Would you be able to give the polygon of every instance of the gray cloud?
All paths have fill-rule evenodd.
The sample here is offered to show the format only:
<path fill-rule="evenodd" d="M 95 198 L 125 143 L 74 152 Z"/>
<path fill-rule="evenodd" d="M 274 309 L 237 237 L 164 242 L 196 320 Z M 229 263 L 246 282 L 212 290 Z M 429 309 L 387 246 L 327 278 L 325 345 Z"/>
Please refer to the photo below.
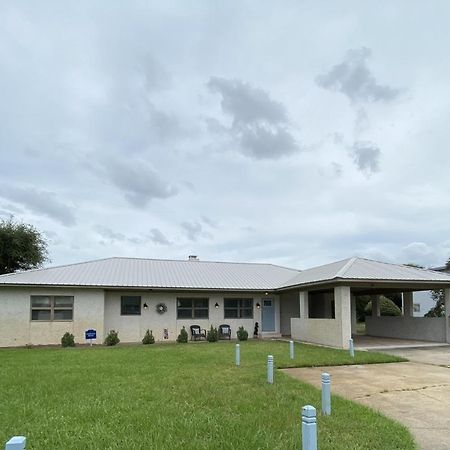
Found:
<path fill-rule="evenodd" d="M 157 228 L 152 228 L 149 235 L 149 239 L 156 244 L 163 245 L 167 246 L 172 244 L 164 234 Z"/>
<path fill-rule="evenodd" d="M 202 226 L 199 222 L 195 221 L 187 222 L 188 221 L 180 223 L 182 228 L 183 228 L 185 234 L 189 240 L 193 241 L 197 241 L 200 237 L 211 238 L 212 236 L 211 234 L 205 231 L 204 230 Z"/>
<path fill-rule="evenodd" d="M 222 96 L 221 107 L 223 112 L 232 117 L 232 124 L 229 129 L 213 118 L 208 121 L 208 130 L 218 132 L 223 131 L 229 134 L 238 144 L 242 154 L 257 159 L 276 159 L 291 154 L 299 149 L 295 139 L 289 130 L 289 123 L 286 108 L 279 102 L 272 100 L 267 92 L 252 86 L 239 80 L 230 80 L 222 78 L 212 77 L 207 85 L 212 92 L 218 93 Z"/>
<path fill-rule="evenodd" d="M 159 175 L 156 171 L 143 161 L 139 160 L 126 160 L 118 161 L 112 160 L 105 163 L 105 168 L 110 179 L 113 184 L 122 191 L 126 199 L 133 205 L 139 207 L 146 206 L 152 199 L 166 199 L 175 195 L 178 191 L 176 187 L 172 185 Z"/>
<path fill-rule="evenodd" d="M 351 149 L 351 153 L 353 157 L 354 162 L 360 171 L 365 172 L 368 174 L 374 173 L 379 171 L 379 161 L 381 154 L 380 149 L 374 144 L 370 142 L 364 141 L 358 141 L 353 144 Z"/>
<path fill-rule="evenodd" d="M 267 92 L 257 88 L 252 87 L 249 83 L 245 83 L 239 80 L 232 80 L 216 77 L 212 77 L 207 86 L 214 92 L 221 94 L 222 98 L 221 105 L 224 112 L 232 116 L 235 125 L 252 123 L 260 121 L 265 121 L 271 124 L 287 123 L 287 114 L 284 105 L 271 99 Z"/>
<path fill-rule="evenodd" d="M 128 239 L 127 238 L 124 234 L 116 232 L 105 226 L 100 225 L 95 227 L 96 230 L 98 234 L 111 243 L 113 243 L 116 241 L 125 241 Z"/>
<path fill-rule="evenodd" d="M 76 220 L 73 210 L 61 201 L 54 192 L 39 190 L 33 187 L 17 187 L 9 185 L 2 185 L 0 188 L 0 196 L 7 200 L 19 203 L 23 207 L 39 215 L 43 215 L 55 220 L 66 226 L 72 226 L 76 224 Z"/>
<path fill-rule="evenodd" d="M 316 76 L 316 83 L 322 88 L 334 91 L 340 92 L 348 97 L 352 102 L 363 101 L 375 102 L 380 100 L 387 102 L 396 99 L 400 93 L 399 89 L 392 88 L 386 85 L 381 85 L 376 81 L 375 77 L 368 68 L 367 61 L 371 55 L 371 50 L 364 47 L 363 48 L 350 50 L 347 53 L 344 61 L 334 66 L 328 73 Z"/>

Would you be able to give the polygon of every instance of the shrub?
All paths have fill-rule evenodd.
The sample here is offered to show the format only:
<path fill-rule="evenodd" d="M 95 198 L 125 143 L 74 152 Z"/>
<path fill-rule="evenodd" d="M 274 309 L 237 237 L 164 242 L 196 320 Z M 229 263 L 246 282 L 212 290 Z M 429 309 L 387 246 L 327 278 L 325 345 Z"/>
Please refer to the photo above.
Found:
<path fill-rule="evenodd" d="M 188 334 L 184 326 L 183 326 L 181 331 L 177 338 L 177 342 L 180 343 L 187 343 L 188 341 Z"/>
<path fill-rule="evenodd" d="M 146 345 L 149 344 L 154 344 L 155 342 L 154 335 L 153 337 L 152 331 L 150 331 L 147 329 L 146 333 L 143 339 L 142 340 L 142 344 Z"/>
<path fill-rule="evenodd" d="M 112 346 L 117 345 L 120 341 L 119 337 L 118 336 L 118 332 L 114 330 L 110 330 L 108 334 L 105 339 L 104 344 L 107 346 Z"/>
<path fill-rule="evenodd" d="M 207 340 L 210 342 L 217 342 L 218 340 L 218 330 L 211 325 L 211 327 L 209 331 L 207 333 Z"/>
<path fill-rule="evenodd" d="M 248 333 L 244 328 L 242 325 L 238 330 L 237 333 L 237 337 L 239 341 L 246 341 L 248 338 Z"/>
<path fill-rule="evenodd" d="M 75 346 L 74 335 L 68 332 L 67 332 L 62 336 L 61 341 L 61 346 L 64 347 L 73 347 Z"/>
<path fill-rule="evenodd" d="M 380 308 L 380 316 L 400 316 L 401 312 L 400 308 L 391 300 L 383 296 L 379 296 Z M 372 302 L 370 301 L 367 305 L 365 309 L 366 315 L 372 315 Z"/>

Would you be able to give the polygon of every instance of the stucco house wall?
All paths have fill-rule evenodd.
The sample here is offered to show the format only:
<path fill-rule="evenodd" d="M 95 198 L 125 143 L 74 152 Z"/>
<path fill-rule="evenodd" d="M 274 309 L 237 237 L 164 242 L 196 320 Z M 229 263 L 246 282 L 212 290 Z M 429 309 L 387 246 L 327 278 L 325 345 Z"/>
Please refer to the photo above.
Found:
<path fill-rule="evenodd" d="M 23 346 L 29 344 L 37 345 L 60 344 L 62 335 L 68 331 L 73 333 L 77 342 L 84 342 L 84 331 L 90 328 L 97 329 L 97 335 L 100 339 L 103 335 L 104 293 L 101 289 L 40 288 L 9 287 L 0 289 L 0 347 L 15 346 Z M 31 295 L 65 295 L 74 297 L 73 321 L 31 321 Z"/>
<path fill-rule="evenodd" d="M 175 340 L 184 325 L 190 335 L 190 325 L 197 324 L 208 330 L 212 324 L 215 328 L 222 324 L 227 324 L 231 326 L 233 339 L 235 338 L 237 329 L 242 325 L 252 337 L 255 322 L 259 323 L 261 332 L 261 309 L 256 308 L 256 304 L 262 302 L 262 297 L 260 293 L 248 294 L 230 293 L 216 293 L 206 292 L 202 293 L 181 291 L 177 292 L 107 291 L 105 297 L 105 334 L 111 329 L 119 330 L 119 337 L 122 342 L 137 342 L 142 339 L 147 329 L 152 330 L 155 340 L 160 341 L 164 340 L 164 329 L 168 330 L 169 340 Z M 209 319 L 177 319 L 177 298 L 209 298 Z M 224 298 L 253 298 L 253 319 L 234 319 L 224 318 Z M 148 309 L 141 309 L 141 315 L 126 315 L 122 316 L 120 311 L 121 299 L 123 295 L 132 295 L 141 296 L 141 304 L 147 303 Z M 158 303 L 165 303 L 168 309 L 164 314 L 160 314 L 155 310 Z M 275 311 L 276 333 L 279 333 L 279 317 L 276 306 Z M 275 307 L 278 303 L 278 296 L 272 296 L 275 302 Z M 217 302 L 218 308 L 214 307 Z"/>

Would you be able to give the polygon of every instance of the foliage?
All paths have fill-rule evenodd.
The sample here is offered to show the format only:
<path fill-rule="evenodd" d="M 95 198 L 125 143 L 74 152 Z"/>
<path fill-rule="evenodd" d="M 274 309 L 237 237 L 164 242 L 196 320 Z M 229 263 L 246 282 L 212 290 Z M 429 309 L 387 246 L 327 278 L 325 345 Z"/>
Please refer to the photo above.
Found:
<path fill-rule="evenodd" d="M 41 233 L 31 225 L 18 222 L 11 219 L 0 221 L 0 274 L 11 273 L 20 270 L 27 270 L 40 267 L 47 259 L 47 243 Z"/>
<path fill-rule="evenodd" d="M 153 337 L 152 330 L 151 332 L 148 328 L 143 339 L 142 340 L 142 344 L 146 345 L 150 344 L 154 344 L 155 342 L 154 335 Z"/>
<path fill-rule="evenodd" d="M 425 317 L 444 317 L 445 313 L 445 294 L 443 289 L 438 289 L 436 290 L 432 290 L 431 292 L 431 296 L 435 304 L 425 315 Z"/>
<path fill-rule="evenodd" d="M 217 342 L 218 340 L 218 332 L 217 328 L 216 328 L 211 325 L 211 327 L 209 331 L 207 333 L 207 340 L 210 342 Z"/>
<path fill-rule="evenodd" d="M 379 296 L 380 308 L 380 316 L 400 316 L 402 313 L 400 308 L 391 300 L 383 296 Z M 370 300 L 365 309 L 366 315 L 372 315 L 372 303 Z"/>
<path fill-rule="evenodd" d="M 357 296 L 356 299 L 356 309 L 357 321 L 360 322 L 364 322 L 365 320 L 366 312 L 365 314 L 365 309 L 367 305 L 370 301 L 370 296 L 366 295 L 361 295 L 363 296 Z"/>
<path fill-rule="evenodd" d="M 111 329 L 105 339 L 104 344 L 107 346 L 113 346 L 117 345 L 120 341 L 120 340 L 118 336 L 118 331 L 112 330 Z"/>
<path fill-rule="evenodd" d="M 69 332 L 67 332 L 62 336 L 61 341 L 62 348 L 63 347 L 75 347 L 75 344 L 74 335 Z"/>
<path fill-rule="evenodd" d="M 320 390 L 277 371 L 274 386 L 268 386 L 266 379 L 266 355 L 273 354 L 278 368 L 287 365 L 310 366 L 395 361 L 396 357 L 372 352 L 356 351 L 354 362 L 347 351 L 296 343 L 296 359 L 290 360 L 286 342 L 253 340 L 242 343 L 242 364 L 238 369 L 233 366 L 235 343 L 227 341 L 214 345 L 177 345 L 169 343 L 155 343 L 148 358 L 148 348 L 142 345 L 116 347 L 113 352 L 99 346 L 88 349 L 77 347 L 68 352 L 60 348 L 0 349 L 0 418 L 0 442 L 5 442 L 18 431 L 18 423 L 34 449 L 54 449 L 73 450 L 95 448 L 198 450 L 222 448 L 233 449 L 268 449 L 275 450 L 301 448 L 299 407 L 310 403 L 320 408 Z M 318 449 L 325 450 L 371 449 L 376 450 L 396 449 L 411 450 L 416 448 L 406 428 L 376 411 L 333 395 L 332 415 L 325 417 L 318 414 Z M 85 432 L 80 432 L 96 417 L 102 420 Z M 34 372 L 30 383 L 30 367 Z"/>
<path fill-rule="evenodd" d="M 183 326 L 180 332 L 180 333 L 177 338 L 177 342 L 180 343 L 187 343 L 188 341 L 188 334 L 184 326 Z"/>
<path fill-rule="evenodd" d="M 242 325 L 238 330 L 237 332 L 237 336 L 239 341 L 244 341 L 248 340 L 248 333 L 244 328 Z"/>
<path fill-rule="evenodd" d="M 425 314 L 425 317 L 443 317 L 445 314 L 445 294 L 443 289 L 431 290 L 431 298 L 435 301 L 435 305 Z M 450 257 L 445 264 L 445 269 L 450 272 Z"/>

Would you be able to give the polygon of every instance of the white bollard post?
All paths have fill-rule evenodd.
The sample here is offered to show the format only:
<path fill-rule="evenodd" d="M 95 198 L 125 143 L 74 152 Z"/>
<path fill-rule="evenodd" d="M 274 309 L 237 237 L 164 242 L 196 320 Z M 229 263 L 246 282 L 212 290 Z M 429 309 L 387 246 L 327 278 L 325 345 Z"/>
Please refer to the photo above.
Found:
<path fill-rule="evenodd" d="M 331 384 L 330 375 L 327 373 L 322 373 L 321 377 L 322 383 L 322 415 L 331 415 Z"/>
<path fill-rule="evenodd" d="M 26 442 L 26 437 L 22 436 L 13 436 L 5 445 L 5 450 L 25 450 Z"/>
<path fill-rule="evenodd" d="M 269 384 L 273 384 L 274 372 L 273 374 L 274 365 L 273 361 L 273 357 L 272 355 L 268 355 L 267 366 L 267 380 Z"/>
<path fill-rule="evenodd" d="M 292 340 L 290 340 L 290 359 L 294 359 L 294 341 Z"/>
<path fill-rule="evenodd" d="M 307 405 L 302 408 L 302 450 L 317 450 L 317 431 L 316 414 L 316 410 L 312 405 Z"/>
<path fill-rule="evenodd" d="M 236 352 L 235 356 L 236 366 L 240 366 L 240 344 L 236 344 Z"/>
<path fill-rule="evenodd" d="M 355 354 L 354 353 L 354 349 L 353 340 L 351 337 L 349 340 L 349 352 L 351 357 L 354 358 Z"/>

